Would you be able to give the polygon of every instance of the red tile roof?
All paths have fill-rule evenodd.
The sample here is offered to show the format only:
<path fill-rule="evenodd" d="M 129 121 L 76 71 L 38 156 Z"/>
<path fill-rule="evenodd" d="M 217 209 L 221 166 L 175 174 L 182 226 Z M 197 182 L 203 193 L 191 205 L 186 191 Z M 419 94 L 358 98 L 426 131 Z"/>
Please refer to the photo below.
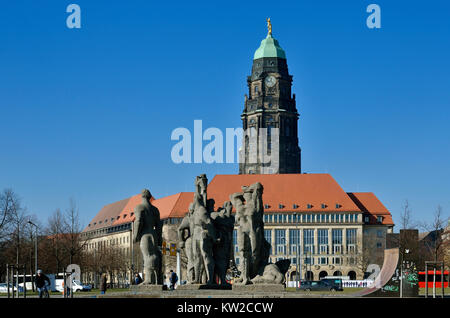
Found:
<path fill-rule="evenodd" d="M 349 196 L 361 210 L 365 216 L 369 216 L 369 224 L 379 224 L 376 217 L 381 216 L 382 218 L 382 225 L 394 225 L 391 213 L 389 211 L 373 193 L 369 192 L 364 192 L 362 193 L 348 193 Z"/>
<path fill-rule="evenodd" d="M 222 206 L 224 202 L 229 200 L 230 194 L 241 191 L 242 186 L 259 182 L 264 186 L 263 201 L 265 206 L 264 211 L 270 213 L 283 212 L 287 213 L 298 212 L 361 212 L 369 217 L 369 224 L 378 224 L 376 216 L 383 216 L 383 225 L 394 225 L 391 214 L 373 193 L 346 193 L 329 174 L 278 174 L 252 175 L 216 175 L 208 185 L 208 198 L 215 199 L 215 209 Z M 139 194 L 126 199 L 105 206 L 94 218 L 84 232 L 100 228 L 118 225 L 134 221 L 134 207 L 141 203 L 141 195 Z M 187 213 L 189 205 L 193 200 L 193 192 L 181 192 L 176 194 L 157 199 L 152 198 L 152 204 L 158 208 L 160 212 L 161 219 L 174 218 L 181 218 Z"/>
<path fill-rule="evenodd" d="M 335 211 L 360 212 L 358 206 L 351 200 L 347 194 L 329 174 L 268 174 L 262 175 L 249 174 L 245 175 L 216 175 L 212 180 L 208 186 L 208 198 L 215 198 L 216 207 L 222 206 L 225 201 L 229 200 L 229 195 L 233 193 L 242 191 L 241 186 L 259 182 L 264 186 L 263 199 L 264 204 L 269 206 L 264 208 L 264 212 L 312 212 Z M 294 209 L 294 205 L 299 206 Z M 335 208 L 337 204 L 340 208 Z"/>
<path fill-rule="evenodd" d="M 82 232 L 94 230 L 101 228 L 111 226 L 114 221 L 124 208 L 128 202 L 130 198 L 127 198 L 107 205 L 102 208 L 99 212 L 92 220 L 88 226 Z"/>
<path fill-rule="evenodd" d="M 94 217 L 89 226 L 84 229 L 83 232 L 94 230 L 105 227 L 120 225 L 121 224 L 133 222 L 135 218 L 134 213 L 134 208 L 143 201 L 140 193 L 129 198 L 107 205 Z M 181 192 L 176 194 L 158 199 L 151 198 L 151 203 L 159 209 L 161 219 L 182 217 L 187 213 L 190 202 L 193 200 L 193 192 Z"/>

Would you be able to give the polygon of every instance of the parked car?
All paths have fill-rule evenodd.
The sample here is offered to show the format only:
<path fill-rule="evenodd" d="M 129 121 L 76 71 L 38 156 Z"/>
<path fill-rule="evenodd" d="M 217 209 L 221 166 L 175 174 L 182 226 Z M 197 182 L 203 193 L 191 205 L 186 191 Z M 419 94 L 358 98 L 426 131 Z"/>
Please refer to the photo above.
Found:
<path fill-rule="evenodd" d="M 342 279 L 338 278 L 324 278 L 320 280 L 323 281 L 324 281 L 329 283 L 330 285 L 335 286 L 337 291 L 342 291 L 343 289 L 343 284 Z"/>
<path fill-rule="evenodd" d="M 7 287 L 7 283 L 0 283 L 0 293 L 6 293 L 8 292 Z M 20 285 L 18 289 L 21 294 L 23 291 L 23 287 L 21 286 Z M 10 292 L 12 292 L 13 285 L 11 283 L 9 284 L 10 288 Z M 16 293 L 17 288 L 14 284 L 14 290 Z"/>
<path fill-rule="evenodd" d="M 311 291 L 343 291 L 342 287 L 340 288 L 334 284 L 329 283 L 329 282 L 322 280 L 320 281 L 306 281 L 302 282 L 300 286 L 300 290 Z"/>
<path fill-rule="evenodd" d="M 92 287 L 92 286 L 88 284 L 86 285 L 82 284 L 81 281 L 77 280 L 73 280 L 72 287 L 73 292 L 84 291 L 91 291 Z M 63 291 L 63 281 L 62 279 L 60 280 L 56 280 L 56 285 L 55 287 L 56 291 L 61 292 Z"/>
<path fill-rule="evenodd" d="M 92 287 L 92 286 L 88 284 L 86 285 L 81 283 L 81 281 L 77 280 L 73 280 L 73 283 L 72 288 L 74 292 L 81 291 L 91 291 Z"/>

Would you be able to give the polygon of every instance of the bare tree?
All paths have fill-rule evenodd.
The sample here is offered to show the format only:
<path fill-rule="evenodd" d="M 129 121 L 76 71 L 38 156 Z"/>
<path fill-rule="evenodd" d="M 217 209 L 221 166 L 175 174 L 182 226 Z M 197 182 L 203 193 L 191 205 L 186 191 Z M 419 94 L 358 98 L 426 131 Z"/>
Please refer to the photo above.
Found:
<path fill-rule="evenodd" d="M 65 250 L 64 247 L 65 242 L 64 241 L 65 227 L 64 216 L 59 208 L 54 211 L 54 213 L 48 218 L 47 237 L 46 244 L 48 249 L 46 254 L 51 257 L 51 259 L 56 263 L 49 264 L 56 273 L 59 273 L 64 265 L 64 260 L 66 255 L 64 255 Z"/>
<path fill-rule="evenodd" d="M 72 264 L 76 256 L 80 256 L 80 252 L 81 252 L 88 242 L 88 240 L 81 240 L 80 235 L 82 228 L 80 224 L 79 213 L 77 206 L 73 198 L 71 198 L 69 202 L 69 207 L 66 211 L 64 216 L 64 220 L 66 232 L 66 241 L 65 248 L 69 256 L 69 263 Z"/>
<path fill-rule="evenodd" d="M 423 245 L 425 249 L 428 253 L 430 258 L 432 258 L 435 262 L 443 260 L 445 254 L 444 233 L 444 228 L 448 220 L 444 218 L 442 207 L 439 204 L 437 208 L 436 208 L 432 222 L 421 222 L 421 228 L 427 232 L 425 237 L 423 239 Z"/>
<path fill-rule="evenodd" d="M 32 250 L 34 233 L 28 221 L 33 221 L 36 225 L 38 223 L 35 217 L 28 214 L 26 208 L 22 206 L 19 196 L 11 189 L 5 189 L 0 194 L 0 279 L 3 279 L 6 264 L 19 264 L 23 265 L 28 263 L 29 269 L 32 270 L 33 258 Z"/>
<path fill-rule="evenodd" d="M 82 230 L 80 223 L 79 212 L 75 200 L 70 199 L 69 206 L 63 214 L 58 207 L 48 220 L 46 246 L 52 256 L 49 262 L 50 268 L 58 273 L 68 264 L 77 263 L 79 264 L 83 262 L 83 253 L 81 253 L 84 248 L 88 243 L 88 240 L 82 240 L 80 235 Z"/>
<path fill-rule="evenodd" d="M 8 227 L 12 212 L 13 207 L 16 205 L 17 197 L 15 193 L 10 189 L 4 189 L 0 194 L 0 240 L 4 239 L 8 234 Z"/>
<path fill-rule="evenodd" d="M 417 226 L 416 225 L 412 217 L 412 211 L 410 207 L 408 199 L 407 201 L 406 199 L 402 207 L 402 211 L 400 215 L 401 230 L 402 229 L 412 229 Z"/>
<path fill-rule="evenodd" d="M 353 262 L 356 267 L 361 273 L 365 274 L 370 264 L 377 264 L 382 267 L 384 255 L 377 246 L 377 238 L 375 232 L 369 232 L 368 234 L 364 234 L 364 240 L 363 244 L 357 244 L 363 248 L 360 250 L 356 250 L 352 253 L 349 253 L 350 258 L 353 259 Z"/>
<path fill-rule="evenodd" d="M 450 267 L 450 219 L 449 221 L 448 219 L 446 228 L 445 228 L 442 236 L 443 240 L 442 244 L 442 248 L 444 252 L 443 258 L 445 266 L 448 270 Z M 449 276 L 449 280 L 450 282 L 450 278 Z"/>
<path fill-rule="evenodd" d="M 12 239 L 15 243 L 16 255 L 16 264 L 20 264 L 22 260 L 20 250 L 21 252 L 21 241 L 28 236 L 26 236 L 26 227 L 27 223 L 31 218 L 26 214 L 26 210 L 21 204 L 20 198 L 11 191 L 10 204 L 10 208 L 9 223 L 11 232 L 10 233 Z"/>

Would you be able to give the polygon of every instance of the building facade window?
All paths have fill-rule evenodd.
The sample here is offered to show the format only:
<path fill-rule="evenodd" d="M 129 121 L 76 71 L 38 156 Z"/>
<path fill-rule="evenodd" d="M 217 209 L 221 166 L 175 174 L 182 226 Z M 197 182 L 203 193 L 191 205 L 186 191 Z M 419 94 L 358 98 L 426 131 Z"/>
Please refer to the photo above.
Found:
<path fill-rule="evenodd" d="M 286 230 L 284 229 L 275 229 L 275 242 L 276 254 L 278 255 L 282 255 L 286 254 Z"/>
<path fill-rule="evenodd" d="M 356 249 L 357 243 L 357 236 L 356 238 L 357 233 L 357 229 L 346 229 L 346 245 L 347 253 L 351 253 L 354 254 L 358 251 Z"/>
<path fill-rule="evenodd" d="M 341 254 L 342 252 L 342 229 L 333 229 L 332 232 L 332 240 L 333 254 Z"/>
<path fill-rule="evenodd" d="M 300 230 L 296 229 L 290 229 L 289 232 L 289 244 L 290 254 L 292 255 L 296 255 L 297 253 L 297 247 L 300 247 Z"/>
<path fill-rule="evenodd" d="M 303 244 L 304 254 L 314 254 L 314 229 L 304 229 L 303 232 Z"/>
<path fill-rule="evenodd" d="M 329 253 L 328 248 L 328 229 L 318 229 L 318 237 L 319 253 L 322 254 L 327 254 Z"/>
<path fill-rule="evenodd" d="M 272 230 L 268 229 L 265 229 L 264 232 L 264 236 L 267 242 L 272 246 L 272 234 Z M 270 255 L 272 255 L 272 247 L 270 249 Z"/>

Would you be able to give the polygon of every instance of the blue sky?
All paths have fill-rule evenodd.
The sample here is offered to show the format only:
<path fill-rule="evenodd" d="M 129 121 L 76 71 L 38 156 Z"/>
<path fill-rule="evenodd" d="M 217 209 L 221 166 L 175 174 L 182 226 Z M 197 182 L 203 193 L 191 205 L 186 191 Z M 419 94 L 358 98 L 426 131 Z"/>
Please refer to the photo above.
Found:
<path fill-rule="evenodd" d="M 170 151 L 175 142 L 170 140 L 171 131 L 178 127 L 193 128 L 194 119 L 203 119 L 203 127 L 240 127 L 247 77 L 250 73 L 253 54 L 267 33 L 265 18 L 271 17 L 274 36 L 286 52 L 290 72 L 294 77 L 293 89 L 300 114 L 299 131 L 303 171 L 311 173 L 330 173 L 346 191 L 373 191 L 392 213 L 397 224 L 403 201 L 408 199 L 416 219 L 427 220 L 439 203 L 448 217 L 450 209 L 450 78 L 450 4 L 446 1 L 220 1 L 49 1 L 16 1 L 2 2 L 0 12 L 0 189 L 11 187 L 21 196 L 29 211 L 40 217 L 43 224 L 56 208 L 66 209 L 72 196 L 77 203 L 85 225 L 104 205 L 134 195 L 147 186 L 156 197 L 192 190 L 194 176 L 204 172 L 211 178 L 218 173 L 238 173 L 237 164 L 205 164 L 175 165 L 170 158 Z M 81 6 L 82 29 L 68 29 L 66 8 L 71 2 Z M 368 29 L 366 8 L 371 2 L 381 6 L 381 29 Z"/>

